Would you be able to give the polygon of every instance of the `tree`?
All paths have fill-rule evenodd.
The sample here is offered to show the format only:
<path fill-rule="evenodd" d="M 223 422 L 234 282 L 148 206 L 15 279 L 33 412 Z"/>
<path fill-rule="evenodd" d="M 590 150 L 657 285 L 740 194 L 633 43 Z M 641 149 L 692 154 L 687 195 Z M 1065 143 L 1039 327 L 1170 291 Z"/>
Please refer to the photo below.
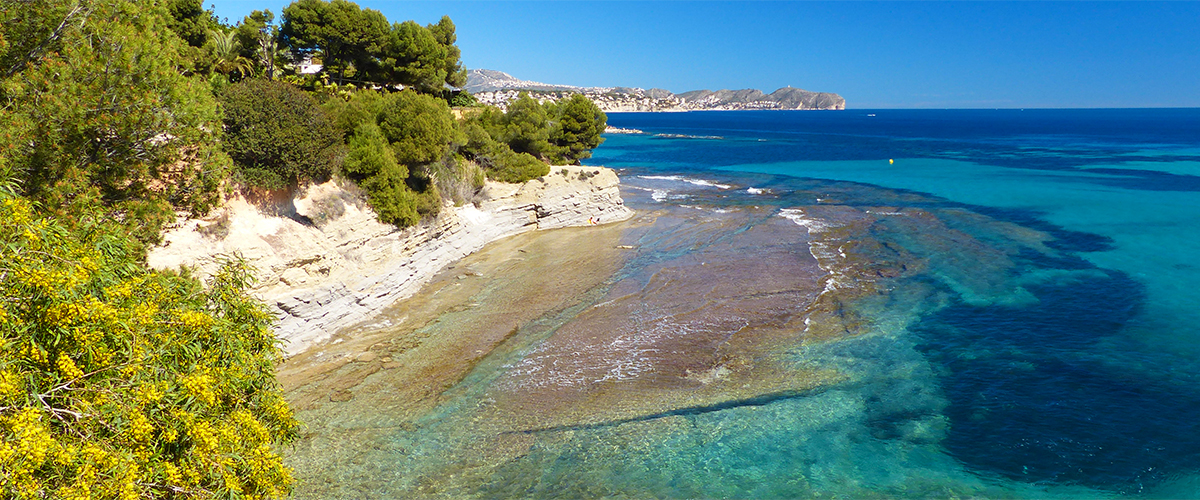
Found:
<path fill-rule="evenodd" d="M 359 73 L 366 74 L 375 70 L 378 57 L 383 51 L 388 39 L 389 28 L 387 20 L 378 10 L 362 9 L 356 4 L 345 0 L 297 0 L 284 9 L 280 38 L 296 55 L 303 56 L 319 53 L 325 66 L 337 69 L 338 83 L 343 83 L 346 70 L 352 67 Z"/>
<path fill-rule="evenodd" d="M 236 31 L 225 32 L 215 31 L 209 31 L 207 48 L 212 56 L 213 64 L 213 71 L 228 76 L 236 73 L 239 78 L 244 78 L 253 74 L 254 70 L 253 62 L 241 55 L 242 47 L 236 36 Z"/>
<path fill-rule="evenodd" d="M 351 137 L 359 126 L 368 123 L 377 124 L 386 99 L 381 93 L 368 90 L 353 92 L 346 99 L 336 98 L 329 99 L 321 105 L 326 114 L 334 121 L 335 125 L 347 138 Z"/>
<path fill-rule="evenodd" d="M 234 32 L 241 49 L 241 55 L 250 60 L 255 61 L 262 70 L 267 79 L 273 79 L 277 62 L 279 58 L 278 35 L 278 28 L 273 24 L 274 14 L 269 10 L 262 11 L 256 10 L 247 16 L 235 27 Z"/>
<path fill-rule="evenodd" d="M 0 111 L 0 157 L 20 177 L 22 193 L 38 201 L 43 209 L 57 214 L 64 224 L 100 210 L 142 241 L 156 241 L 162 224 L 174 219 L 176 208 L 202 214 L 217 202 L 219 184 L 228 174 L 229 160 L 216 145 L 220 130 L 218 109 L 206 82 L 198 77 L 186 77 L 177 72 L 184 44 L 168 27 L 167 11 L 149 0 L 92 0 L 68 5 L 36 1 L 27 9 L 6 8 L 2 27 L 4 40 L 19 40 L 5 53 Z"/>
<path fill-rule="evenodd" d="M 235 26 L 233 31 L 239 44 L 243 49 L 242 56 L 249 58 L 254 57 L 260 39 L 265 32 L 269 35 L 278 35 L 272 31 L 278 29 L 273 25 L 274 15 L 270 10 L 254 10 L 251 14 L 244 17 L 242 21 Z"/>
<path fill-rule="evenodd" d="M 503 134 L 500 140 L 507 143 L 513 151 L 520 153 L 527 153 L 539 158 L 545 158 L 555 154 L 555 148 L 549 141 L 551 133 L 549 121 L 550 116 L 545 107 L 526 93 L 522 92 L 517 99 L 510 104 L 503 120 L 504 125 Z"/>
<path fill-rule="evenodd" d="M 183 66 L 189 70 L 201 73 L 206 73 L 211 70 L 211 61 L 207 58 L 211 56 L 202 48 L 209 42 L 208 32 L 214 30 L 220 30 L 221 26 L 213 12 L 203 9 L 202 0 L 165 0 L 164 4 L 168 14 L 168 27 L 188 44 L 182 48 Z"/>
<path fill-rule="evenodd" d="M 601 135 L 606 127 L 606 115 L 589 99 L 581 94 L 573 94 L 570 98 L 558 104 L 556 108 L 558 118 L 556 127 L 552 130 L 551 139 L 556 146 L 561 160 L 579 165 L 579 160 L 591 157 L 591 150 L 603 142 Z"/>
<path fill-rule="evenodd" d="M 275 380 L 274 367 L 281 353 L 270 327 L 274 317 L 263 305 L 246 294 L 250 274 L 244 264 L 230 262 L 203 288 L 198 281 L 175 273 L 149 271 L 144 267 L 139 243 L 125 237 L 121 229 L 92 216 L 68 225 L 52 217 L 35 216 L 31 202 L 0 192 L 0 358 L 0 498 L 175 498 L 280 497 L 290 492 L 292 479 L 275 448 L 295 439 L 297 424 Z"/>
<path fill-rule="evenodd" d="M 237 166 L 243 181 L 252 186 L 275 188 L 310 179 L 319 179 L 327 176 L 341 153 L 342 135 L 312 97 L 294 86 L 283 82 L 253 79 L 243 81 L 229 87 L 221 96 L 221 102 L 225 108 L 226 150 Z"/>
<path fill-rule="evenodd" d="M 498 181 L 514 183 L 526 181 L 549 174 L 549 166 L 527 153 L 517 153 L 505 144 L 494 140 L 481 124 L 481 120 L 475 119 L 460 124 L 459 153 L 476 162 L 483 168 L 487 177 Z"/>
<path fill-rule="evenodd" d="M 387 78 L 394 82 L 413 87 L 425 93 L 443 94 L 445 90 L 445 85 L 460 87 L 466 84 L 466 71 L 460 61 L 460 49 L 455 45 L 456 39 L 455 26 L 448 16 L 444 16 L 438 23 L 422 27 L 414 21 L 393 24 L 383 66 L 387 69 Z"/>
<path fill-rule="evenodd" d="M 431 24 L 426 27 L 441 46 L 445 48 L 445 54 L 442 65 L 446 75 L 444 82 L 452 86 L 460 88 L 466 85 L 467 77 L 467 71 L 460 61 L 461 51 L 456 45 L 456 28 L 449 16 L 443 16 L 437 24 Z"/>
<path fill-rule="evenodd" d="M 391 67 L 390 76 L 392 80 L 407 86 L 411 86 L 423 92 L 439 92 L 447 78 L 446 66 L 447 50 L 437 39 L 431 31 L 410 20 L 395 25 L 391 32 L 387 63 Z"/>
<path fill-rule="evenodd" d="M 165 5 L 169 15 L 168 27 L 173 31 L 191 47 L 201 47 L 206 44 L 209 31 L 218 29 L 220 25 L 212 12 L 204 9 L 202 0 L 166 0 Z"/>

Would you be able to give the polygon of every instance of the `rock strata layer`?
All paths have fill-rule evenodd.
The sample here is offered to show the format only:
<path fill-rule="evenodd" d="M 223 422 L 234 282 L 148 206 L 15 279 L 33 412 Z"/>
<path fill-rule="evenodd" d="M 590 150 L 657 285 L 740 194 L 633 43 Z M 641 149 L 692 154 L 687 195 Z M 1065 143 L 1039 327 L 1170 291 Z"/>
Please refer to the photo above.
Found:
<path fill-rule="evenodd" d="M 448 208 L 435 220 L 414 228 L 400 229 L 377 221 L 374 214 L 355 193 L 332 182 L 310 187 L 305 192 L 273 204 L 252 203 L 241 197 L 231 199 L 219 214 L 204 220 L 181 220 L 179 226 L 165 234 L 163 244 L 149 252 L 148 264 L 160 269 L 188 266 L 203 278 L 216 271 L 223 256 L 240 254 L 256 267 L 259 281 L 253 293 L 268 303 L 280 318 L 276 331 L 291 356 L 351 325 L 368 319 L 393 302 L 412 295 L 440 269 L 498 239 L 528 231 L 614 222 L 630 218 L 634 213 L 624 205 L 619 192 L 619 181 L 613 170 L 597 167 L 555 167 L 548 176 L 521 184 L 487 183 L 480 203 Z"/>

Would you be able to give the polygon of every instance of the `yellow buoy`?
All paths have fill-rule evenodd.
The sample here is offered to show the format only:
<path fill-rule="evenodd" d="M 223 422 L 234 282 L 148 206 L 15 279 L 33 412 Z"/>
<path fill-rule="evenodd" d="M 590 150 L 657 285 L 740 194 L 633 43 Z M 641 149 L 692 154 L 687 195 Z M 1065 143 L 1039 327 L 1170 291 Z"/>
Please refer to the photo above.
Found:
<path fill-rule="evenodd" d="M 889 159 L 889 164 L 894 164 L 894 160 L 893 159 Z"/>

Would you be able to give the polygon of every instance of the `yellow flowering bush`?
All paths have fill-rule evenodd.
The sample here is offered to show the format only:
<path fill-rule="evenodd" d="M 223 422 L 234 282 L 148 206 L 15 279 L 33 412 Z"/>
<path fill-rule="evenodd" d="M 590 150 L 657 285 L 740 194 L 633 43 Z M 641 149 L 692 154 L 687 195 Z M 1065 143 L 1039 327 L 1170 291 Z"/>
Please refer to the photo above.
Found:
<path fill-rule="evenodd" d="M 0 191 L 0 498 L 36 499 L 141 498 L 262 498 L 287 496 L 293 481 L 277 450 L 295 437 L 297 425 L 273 375 L 280 351 L 270 328 L 273 318 L 263 306 L 245 294 L 250 274 L 243 262 L 230 262 L 205 286 L 185 275 L 148 270 L 141 261 L 140 244 L 106 223 L 86 220 L 67 226 L 36 213 L 29 201 Z"/>

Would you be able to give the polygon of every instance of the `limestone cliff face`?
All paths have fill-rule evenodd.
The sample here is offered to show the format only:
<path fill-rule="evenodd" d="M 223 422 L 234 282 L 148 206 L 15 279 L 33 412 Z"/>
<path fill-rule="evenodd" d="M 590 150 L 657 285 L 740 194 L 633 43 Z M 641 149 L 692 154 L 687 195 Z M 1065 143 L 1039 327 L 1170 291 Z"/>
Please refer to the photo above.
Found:
<path fill-rule="evenodd" d="M 367 319 L 391 303 L 416 293 L 438 270 L 497 239 L 531 230 L 587 225 L 593 218 L 605 223 L 627 219 L 633 214 L 621 201 L 618 178 L 612 170 L 596 167 L 552 167 L 551 175 L 522 184 L 487 183 L 480 206 L 447 207 L 437 219 L 425 225 L 401 230 L 377 221 L 374 214 L 356 195 L 332 182 L 315 186 L 293 199 L 280 200 L 266 209 L 238 197 L 229 202 L 221 215 L 210 220 L 186 220 L 165 235 L 163 244 L 149 252 L 149 265 L 159 269 L 191 266 L 203 277 L 215 271 L 222 255 L 240 253 L 258 268 L 259 283 L 253 292 L 274 308 L 280 319 L 276 330 L 290 356 L 334 335 L 338 330 Z"/>

